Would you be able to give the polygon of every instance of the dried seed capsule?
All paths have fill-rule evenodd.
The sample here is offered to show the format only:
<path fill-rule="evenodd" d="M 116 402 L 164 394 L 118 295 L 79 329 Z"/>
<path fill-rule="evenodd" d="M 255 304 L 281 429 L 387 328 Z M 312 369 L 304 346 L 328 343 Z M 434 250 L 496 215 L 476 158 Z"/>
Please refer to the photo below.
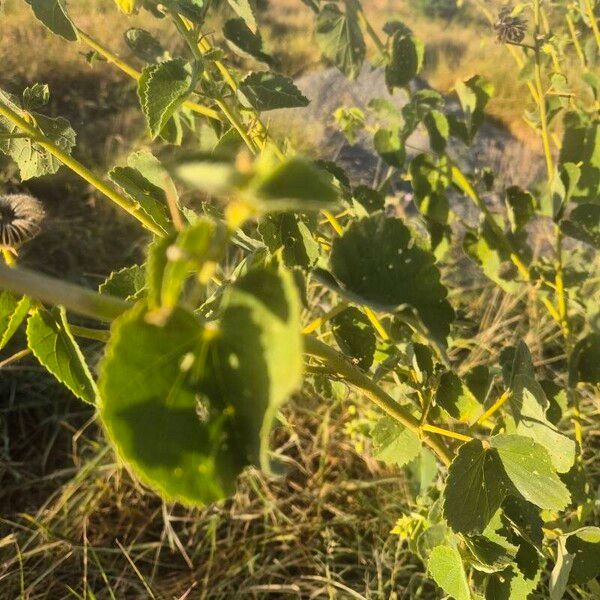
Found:
<path fill-rule="evenodd" d="M 15 250 L 23 244 L 38 235 L 41 230 L 41 226 L 45 213 L 41 202 L 28 194 L 12 194 L 10 195 L 0 195 L 0 249 Z"/>
<path fill-rule="evenodd" d="M 494 25 L 494 29 L 497 35 L 498 41 L 502 43 L 521 43 L 525 36 L 527 29 L 527 21 L 521 17 L 512 15 L 512 7 L 506 6 L 499 10 L 498 19 Z"/>

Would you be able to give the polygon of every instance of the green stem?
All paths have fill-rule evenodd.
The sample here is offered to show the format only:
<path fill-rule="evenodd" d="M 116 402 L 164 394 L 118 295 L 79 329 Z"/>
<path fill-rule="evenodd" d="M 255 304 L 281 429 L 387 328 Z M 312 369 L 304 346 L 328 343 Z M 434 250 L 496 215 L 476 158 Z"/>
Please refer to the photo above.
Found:
<path fill-rule="evenodd" d="M 338 352 L 311 336 L 304 336 L 305 352 L 310 355 L 324 360 L 329 367 L 343 377 L 348 383 L 361 391 L 375 404 L 388 415 L 422 438 L 423 442 L 432 449 L 444 465 L 448 466 L 452 461 L 452 456 L 440 441 L 424 433 L 418 420 L 409 412 L 396 402 L 392 398 L 361 371 L 352 365 Z"/>
<path fill-rule="evenodd" d="M 110 338 L 110 332 L 107 330 L 101 330 L 80 326 L 69 324 L 69 329 L 71 330 L 72 334 L 78 337 L 86 339 L 99 341 L 104 342 L 108 342 Z"/>
<path fill-rule="evenodd" d="M 118 193 L 106 184 L 83 165 L 64 152 L 40 131 L 7 105 L 0 103 L 0 114 L 29 136 L 31 140 L 46 150 L 62 163 L 89 183 L 104 195 L 143 224 L 151 232 L 159 236 L 164 236 L 164 232 L 156 224 L 139 206 L 136 202 L 132 201 Z"/>
<path fill-rule="evenodd" d="M 547 174 L 549 183 L 552 182 L 554 175 L 554 166 L 550 143 L 545 96 L 542 79 L 541 68 L 540 41 L 540 22 L 541 18 L 540 7 L 540 0 L 534 0 L 534 32 L 535 54 L 534 76 L 539 108 L 542 141 L 546 164 Z"/>
<path fill-rule="evenodd" d="M 77 27 L 77 33 L 79 40 L 83 42 L 93 49 L 110 63 L 114 65 L 123 72 L 137 81 L 140 77 L 141 73 L 101 44 L 82 30 Z M 191 101 L 185 101 L 184 106 L 195 112 L 211 119 L 220 121 L 221 119 L 217 111 Z"/>
<path fill-rule="evenodd" d="M 215 102 L 223 113 L 227 119 L 236 130 L 248 148 L 253 155 L 257 154 L 257 148 L 252 140 L 248 135 L 244 125 L 234 112 L 228 105 L 224 98 L 218 94 L 215 94 Z M 175 12 L 171 12 L 171 16 L 176 28 L 187 44 L 196 60 L 202 61 L 202 53 L 199 48 L 192 30 L 187 28 L 186 24 L 179 14 Z M 203 75 L 206 80 L 214 84 L 210 74 L 207 70 L 203 70 Z"/>
<path fill-rule="evenodd" d="M 127 310 L 130 304 L 116 297 L 105 295 L 101 295 L 91 290 L 19 267 L 10 267 L 0 264 L 0 289 L 27 296 L 35 300 L 52 305 L 61 305 L 78 314 L 103 321 L 110 322 Z"/>
<path fill-rule="evenodd" d="M 361 5 L 357 11 L 357 15 L 360 22 L 364 28 L 367 33 L 369 37 L 373 42 L 384 60 L 389 61 L 389 57 L 387 49 L 385 45 L 381 40 L 369 21 Z"/>
<path fill-rule="evenodd" d="M 599 50 L 600 50 L 600 30 L 594 13 L 594 9 L 591 0 L 584 0 L 585 7 L 590 24 L 593 31 L 595 40 Z"/>
<path fill-rule="evenodd" d="M 502 229 L 496 222 L 484 201 L 458 166 L 452 164 L 451 168 L 452 172 L 452 178 L 455 184 L 469 197 L 482 213 L 487 223 L 509 254 L 512 262 L 518 268 L 519 272 L 525 281 L 530 281 L 530 274 L 528 268 L 512 245 Z"/>
<path fill-rule="evenodd" d="M 4 368 L 13 364 L 24 358 L 30 354 L 31 350 L 28 348 L 26 348 L 1 361 L 0 362 L 0 369 Z"/>

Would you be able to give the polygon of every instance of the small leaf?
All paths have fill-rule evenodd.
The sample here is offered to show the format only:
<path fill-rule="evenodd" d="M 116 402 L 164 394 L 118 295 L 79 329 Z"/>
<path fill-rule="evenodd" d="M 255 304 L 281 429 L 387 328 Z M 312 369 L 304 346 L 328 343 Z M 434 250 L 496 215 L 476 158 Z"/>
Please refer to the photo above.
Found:
<path fill-rule="evenodd" d="M 569 583 L 574 584 L 584 584 L 591 580 L 600 576 L 600 528 L 590 526 L 581 528 L 569 534 L 566 541 L 566 550 L 573 557 L 571 570 L 569 576 Z"/>
<path fill-rule="evenodd" d="M 440 406 L 452 417 L 461 422 L 470 423 L 481 411 L 481 404 L 466 384 L 452 371 L 448 371 L 441 374 L 439 385 L 436 391 L 436 404 Z"/>
<path fill-rule="evenodd" d="M 263 43 L 260 34 L 252 32 L 243 18 L 227 20 L 223 27 L 223 34 L 232 50 L 241 56 L 246 58 L 250 57 L 269 65 L 273 63 L 273 59 L 263 51 Z"/>
<path fill-rule="evenodd" d="M 443 589 L 445 593 L 449 595 L 456 600 L 471 600 L 471 594 L 464 566 L 460 554 L 456 548 L 442 545 L 433 549 L 429 557 L 427 565 L 427 570 L 437 585 Z"/>
<path fill-rule="evenodd" d="M 600 204 L 585 203 L 577 206 L 570 214 L 567 220 L 561 221 L 561 228 L 564 234 L 593 246 L 595 249 L 600 250 Z"/>
<path fill-rule="evenodd" d="M 420 455 L 422 445 L 420 440 L 417 435 L 394 420 L 389 417 L 385 416 L 380 418 L 371 433 L 374 455 L 375 458 L 389 465 L 394 465 L 401 467 L 409 463 Z"/>
<path fill-rule="evenodd" d="M 20 170 L 20 176 L 23 181 L 36 177 L 56 173 L 60 167 L 62 163 L 45 149 L 28 138 L 20 138 L 4 139 L 0 138 L 0 151 L 9 156 L 15 161 Z M 34 119 L 37 126 L 43 134 L 68 155 L 75 145 L 76 135 L 68 121 L 60 117 L 53 118 L 34 112 L 29 117 Z M 16 99 L 12 96 L 0 90 L 0 101 L 6 104 L 22 116 L 22 111 Z M 0 132 L 9 134 L 20 133 L 19 129 L 5 118 L 0 117 Z"/>
<path fill-rule="evenodd" d="M 338 192 L 319 168 L 309 161 L 298 156 L 294 156 L 276 164 L 268 162 L 258 164 L 255 176 L 251 181 L 246 191 L 258 205 L 259 210 L 267 212 L 285 210 L 291 210 L 304 211 L 325 208 L 335 204 L 338 200 Z"/>
<path fill-rule="evenodd" d="M 249 105 L 258 111 L 264 111 L 287 108 L 304 107 L 308 105 L 309 101 L 294 84 L 293 80 L 285 76 L 270 72 L 254 72 L 246 76 L 239 85 L 239 90 Z"/>
<path fill-rule="evenodd" d="M 31 302 L 26 296 L 19 299 L 9 292 L 4 291 L 0 291 L 0 350 L 6 346 L 28 314 Z"/>
<path fill-rule="evenodd" d="M 44 309 L 38 309 L 29 319 L 27 325 L 27 333 L 28 345 L 41 364 L 76 396 L 82 400 L 91 404 L 96 403 L 97 393 L 97 388 L 81 351 L 69 329 L 65 308 L 54 309 L 50 312 Z"/>
<path fill-rule="evenodd" d="M 497 451 L 507 476 L 517 490 L 525 499 L 541 508 L 558 512 L 566 508 L 570 501 L 570 495 L 566 487 L 556 474 L 549 455 L 545 448 L 529 438 L 518 435 L 497 435 L 490 439 L 491 446 Z"/>
<path fill-rule="evenodd" d="M 355 307 L 349 307 L 331 319 L 332 330 L 337 343 L 343 353 L 351 358 L 353 363 L 357 364 L 362 370 L 368 370 L 371 366 L 373 362 L 376 346 L 376 337 L 372 326 L 365 314 Z"/>
<path fill-rule="evenodd" d="M 138 171 L 130 166 L 125 167 L 114 167 L 108 174 L 109 178 L 117 185 L 133 200 L 137 202 L 142 210 L 165 232 L 169 231 L 171 224 L 167 206 L 166 195 L 163 189 L 156 186 L 149 181 Z"/>
<path fill-rule="evenodd" d="M 529 193 L 516 186 L 512 186 L 506 189 L 505 203 L 506 203 L 508 217 L 513 231 L 520 231 L 529 221 L 535 215 L 535 204 L 533 196 Z"/>
<path fill-rule="evenodd" d="M 437 110 L 431 110 L 424 118 L 423 122 L 428 131 L 431 149 L 438 154 L 442 154 L 446 148 L 450 131 L 448 120 L 444 114 Z"/>
<path fill-rule="evenodd" d="M 480 76 L 477 75 L 464 82 L 458 81 L 455 85 L 455 89 L 465 117 L 466 137 L 465 142 L 470 143 L 473 139 L 478 130 L 483 123 L 484 117 L 484 110 L 493 93 L 493 86 Z"/>
<path fill-rule="evenodd" d="M 398 29 L 392 37 L 390 59 L 388 64 L 385 69 L 385 78 L 386 84 L 390 91 L 397 87 L 405 87 L 416 77 L 422 68 L 424 55 L 424 46 L 421 41 L 404 31 Z"/>
<path fill-rule="evenodd" d="M 401 134 L 400 129 L 379 128 L 374 135 L 373 142 L 377 152 L 387 165 L 401 169 L 406 157 L 405 142 Z"/>
<path fill-rule="evenodd" d="M 272 254 L 282 249 L 282 256 L 284 264 L 288 267 L 299 267 L 303 269 L 310 269 L 316 264 L 320 256 L 320 248 L 311 231 L 315 227 L 314 218 L 286 212 L 287 213 L 274 213 L 265 216 L 258 225 L 258 230 L 265 244 Z"/>
<path fill-rule="evenodd" d="M 124 35 L 125 41 L 134 54 L 139 58 L 149 64 L 157 63 L 164 60 L 168 60 L 169 54 L 157 39 L 148 32 L 143 29 L 137 28 L 129 28 Z"/>
<path fill-rule="evenodd" d="M 144 267 L 137 265 L 133 265 L 112 273 L 99 287 L 99 293 L 118 297 L 130 301 L 134 301 L 140 298 L 143 294 L 146 288 L 146 273 Z"/>
<path fill-rule="evenodd" d="M 497 454 L 485 448 L 480 440 L 473 440 L 461 446 L 457 455 L 449 468 L 444 495 L 444 515 L 449 525 L 454 531 L 462 533 L 478 533 L 483 531 L 501 505 L 507 493 L 507 482 L 501 463 Z"/>
<path fill-rule="evenodd" d="M 360 73 L 366 54 L 366 48 L 362 32 L 358 22 L 357 15 L 350 2 L 346 2 L 346 13 L 342 12 L 335 4 L 329 3 L 324 6 L 317 17 L 316 30 L 317 41 L 324 56 L 337 67 L 350 79 L 356 79 Z"/>
<path fill-rule="evenodd" d="M 35 17 L 39 20 L 51 31 L 69 41 L 77 41 L 78 38 L 76 29 L 69 17 L 66 9 L 64 0 L 26 0 L 28 4 L 32 7 Z"/>
<path fill-rule="evenodd" d="M 23 92 L 23 108 L 28 111 L 36 110 L 48 104 L 50 97 L 50 92 L 48 84 L 41 84 L 37 83 L 26 88 Z"/>
<path fill-rule="evenodd" d="M 143 70 L 138 83 L 138 93 L 141 105 L 152 137 L 156 138 L 166 126 L 168 121 L 191 93 L 195 84 L 195 75 L 190 64 L 181 59 L 174 59 L 157 64 L 148 66 Z"/>

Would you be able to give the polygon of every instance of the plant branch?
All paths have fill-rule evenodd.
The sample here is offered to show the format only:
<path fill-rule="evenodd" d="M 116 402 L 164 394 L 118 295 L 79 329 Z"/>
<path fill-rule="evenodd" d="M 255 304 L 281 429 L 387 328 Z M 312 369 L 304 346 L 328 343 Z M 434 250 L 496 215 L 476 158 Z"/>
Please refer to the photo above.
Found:
<path fill-rule="evenodd" d="M 30 270 L 17 267 L 9 267 L 0 263 L 0 289 L 27 296 L 35 300 L 52 305 L 61 305 L 75 313 L 102 321 L 111 322 L 129 308 L 130 304 L 118 298 L 107 295 L 102 295 L 80 286 L 62 281 Z"/>
<path fill-rule="evenodd" d="M 432 449 L 444 465 L 448 466 L 452 461 L 452 456 L 442 443 L 435 438 L 424 434 L 419 422 L 414 416 L 400 405 L 361 371 L 352 365 L 338 352 L 311 336 L 305 336 L 305 352 L 310 355 L 324 360 L 329 367 L 343 377 L 349 384 L 363 392 L 369 399 L 388 415 L 421 437 L 424 443 Z"/>
<path fill-rule="evenodd" d="M 80 40 L 94 50 L 109 62 L 133 79 L 137 81 L 140 77 L 141 73 L 101 44 L 77 27 L 77 34 Z M 192 101 L 185 101 L 183 105 L 192 111 L 207 117 L 211 119 L 220 121 L 221 118 L 217 111 L 199 104 Z"/>
<path fill-rule="evenodd" d="M 161 237 L 165 234 L 148 215 L 140 208 L 139 204 L 123 196 L 110 187 L 83 165 L 62 150 L 38 129 L 27 121 L 10 107 L 0 102 L 0 114 L 29 136 L 32 141 L 46 150 L 62 163 L 94 187 L 105 196 L 139 221 L 151 232 Z"/>

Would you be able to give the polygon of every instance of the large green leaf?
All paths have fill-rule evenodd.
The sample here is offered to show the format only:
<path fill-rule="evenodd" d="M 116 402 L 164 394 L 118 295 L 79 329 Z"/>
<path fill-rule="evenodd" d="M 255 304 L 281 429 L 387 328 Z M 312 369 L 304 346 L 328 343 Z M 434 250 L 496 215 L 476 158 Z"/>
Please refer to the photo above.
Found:
<path fill-rule="evenodd" d="M 37 19 L 41 21 L 49 30 L 69 41 L 77 41 L 78 38 L 76 29 L 69 17 L 66 8 L 66 3 L 62 0 L 26 0 L 31 7 Z"/>
<path fill-rule="evenodd" d="M 496 453 L 486 449 L 480 440 L 473 440 L 460 447 L 459 452 L 449 468 L 444 495 L 444 515 L 449 525 L 454 531 L 464 533 L 477 533 L 483 531 L 501 505 L 507 493 L 507 482 L 499 458 Z"/>
<path fill-rule="evenodd" d="M 153 138 L 157 137 L 165 127 L 167 123 L 193 90 L 196 75 L 191 65 L 182 59 L 174 59 L 157 64 L 147 66 L 142 72 L 138 85 L 138 94 L 140 102 L 148 127 Z"/>
<path fill-rule="evenodd" d="M 4 291 L 0 291 L 0 350 L 5 347 L 16 332 L 28 313 L 31 303 L 28 297 L 17 298 L 9 292 Z"/>
<path fill-rule="evenodd" d="M 560 511 L 566 508 L 570 501 L 570 495 L 566 486 L 558 477 L 552 464 L 550 456 L 544 447 L 529 438 L 518 435 L 498 435 L 491 438 L 490 443 L 493 449 L 497 451 L 508 478 L 521 496 L 535 505 L 547 510 Z"/>
<path fill-rule="evenodd" d="M 446 298 L 447 291 L 440 281 L 440 273 L 435 263 L 434 255 L 416 244 L 409 230 L 400 219 L 387 217 L 382 214 L 376 214 L 351 224 L 341 237 L 334 240 L 330 260 L 333 275 L 344 288 L 379 308 L 394 309 L 407 306 L 414 309 L 433 337 L 439 340 L 446 340 L 455 313 Z"/>
<path fill-rule="evenodd" d="M 456 600 L 470 600 L 472 598 L 467 577 L 460 553 L 456 548 L 444 545 L 440 545 L 433 549 L 429 557 L 427 564 L 427 570 L 433 579 L 444 591 L 447 594 Z"/>
<path fill-rule="evenodd" d="M 18 137 L 14 138 L 0 139 L 0 152 L 10 156 L 17 164 L 20 170 L 20 178 L 24 180 L 56 173 L 60 167 L 62 163 L 45 149 L 28 138 Z M 40 131 L 53 143 L 66 153 L 70 154 L 75 144 L 76 135 L 68 121 L 60 117 L 51 118 L 33 111 L 31 115 Z M 22 116 L 20 105 L 15 97 L 0 90 L 0 101 Z M 21 134 L 20 129 L 4 118 L 0 116 L 0 134 Z"/>
<path fill-rule="evenodd" d="M 378 420 L 371 434 L 373 446 L 374 457 L 379 460 L 389 465 L 395 465 L 401 467 L 409 463 L 420 455 L 422 446 L 421 442 L 417 435 L 386 415 Z"/>
<path fill-rule="evenodd" d="M 296 86 L 291 78 L 272 72 L 254 72 L 247 75 L 240 83 L 239 90 L 247 104 L 259 112 L 277 109 L 303 107 L 308 105 L 309 101 Z"/>
<path fill-rule="evenodd" d="M 182 309 L 175 309 L 170 314 L 159 316 L 140 304 L 114 322 L 111 337 L 102 366 L 100 381 L 100 412 L 104 426 L 120 457 L 133 467 L 141 479 L 167 497 L 191 503 L 201 504 L 217 500 L 232 492 L 237 475 L 247 462 L 239 451 L 233 432 L 229 428 L 231 419 L 222 411 L 207 405 L 201 393 L 201 381 L 206 375 L 206 363 L 210 340 L 214 333 L 205 329 L 192 314 Z"/>
<path fill-rule="evenodd" d="M 415 38 L 410 34 L 404 30 L 397 30 L 392 37 L 390 58 L 385 70 L 385 79 L 387 87 L 391 90 L 394 88 L 407 86 L 418 74 L 423 64 L 424 52 L 424 46 L 421 41 Z"/>
<path fill-rule="evenodd" d="M 82 400 L 92 404 L 96 402 L 97 396 L 97 388 L 84 357 L 71 332 L 67 321 L 65 309 L 54 308 L 51 312 L 39 307 L 28 320 L 26 332 L 29 347 L 39 361 L 57 380 L 63 384 L 76 396 Z"/>
<path fill-rule="evenodd" d="M 366 47 L 353 3 L 346 1 L 346 13 L 342 12 L 336 4 L 330 3 L 324 6 L 317 17 L 316 34 L 318 43 L 324 56 L 336 66 L 350 79 L 354 79 L 360 74 L 366 53 Z"/>
<path fill-rule="evenodd" d="M 272 423 L 280 406 L 301 384 L 303 369 L 303 346 L 300 321 L 301 305 L 296 285 L 290 272 L 269 268 L 251 270 L 228 289 L 224 296 L 220 332 L 213 358 L 216 375 L 211 396 L 232 407 L 237 435 L 251 461 L 260 463 L 264 470 L 269 470 L 268 444 Z"/>
<path fill-rule="evenodd" d="M 375 332 L 367 316 L 361 311 L 355 307 L 349 307 L 338 314 L 331 319 L 332 330 L 337 343 L 344 354 L 351 358 L 352 362 L 356 364 L 363 370 L 368 370 L 372 365 L 376 348 L 376 339 Z"/>
<path fill-rule="evenodd" d="M 545 416 L 550 405 L 543 388 L 535 379 L 535 371 L 532 357 L 525 343 L 522 341 L 515 347 L 509 374 L 507 363 L 504 368 L 507 372 L 506 381 L 512 392 L 510 400 L 511 414 L 506 416 L 507 432 L 529 437 L 547 449 L 556 471 L 563 473 L 568 472 L 574 464 L 576 452 L 575 442 L 559 431 L 554 424 Z M 504 355 L 509 355 L 507 350 Z"/>

